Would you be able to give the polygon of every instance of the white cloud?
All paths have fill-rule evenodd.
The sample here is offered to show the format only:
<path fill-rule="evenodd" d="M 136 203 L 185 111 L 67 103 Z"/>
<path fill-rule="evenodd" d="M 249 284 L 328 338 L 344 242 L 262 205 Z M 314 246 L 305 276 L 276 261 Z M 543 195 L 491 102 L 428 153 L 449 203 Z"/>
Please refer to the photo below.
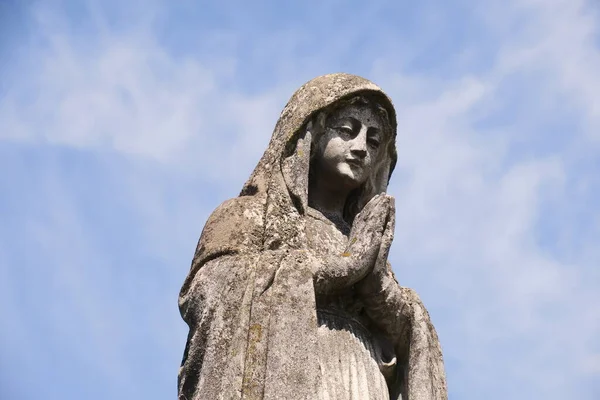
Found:
<path fill-rule="evenodd" d="M 266 93 L 253 97 L 223 88 L 221 83 L 230 81 L 234 70 L 228 58 L 214 58 L 204 61 L 188 56 L 174 57 L 166 52 L 149 31 L 143 30 L 115 36 L 91 29 L 86 40 L 69 35 L 70 25 L 49 10 L 37 11 L 38 34 L 48 45 L 42 49 L 32 47 L 24 63 L 28 69 L 27 80 L 18 80 L 0 102 L 0 115 L 4 125 L 0 132 L 0 137 L 11 140 L 54 144 L 76 148 L 114 151 L 124 155 L 147 159 L 183 170 L 203 171 L 204 178 L 214 181 L 237 176 L 236 163 L 250 169 L 250 163 L 258 159 L 268 139 L 276 113 L 274 104 L 282 102 L 277 93 Z"/>
<path fill-rule="evenodd" d="M 493 67 L 475 75 L 468 72 L 453 80 L 439 81 L 403 76 L 394 65 L 380 60 L 376 70 L 379 82 L 396 99 L 399 115 L 399 152 L 398 175 L 405 179 L 392 185 L 398 207 L 395 249 L 391 252 L 400 280 L 424 289 L 425 300 L 445 324 L 438 325 L 447 357 L 459 364 L 450 374 L 449 386 L 465 396 L 494 386 L 496 395 L 518 398 L 560 398 L 569 397 L 590 398 L 593 388 L 579 385 L 588 376 L 599 376 L 593 362 L 599 350 L 600 312 L 591 305 L 600 303 L 594 262 L 600 255 L 598 249 L 560 259 L 540 246 L 538 237 L 545 233 L 539 222 L 551 219 L 565 229 L 575 222 L 542 213 L 548 201 L 553 204 L 549 210 L 573 208 L 568 190 L 574 183 L 598 186 L 573 166 L 583 143 L 594 148 L 600 126 L 597 118 L 600 78 L 600 52 L 594 42 L 599 20 L 591 18 L 583 2 L 563 2 L 501 3 L 495 11 L 485 10 L 490 21 L 502 31 L 501 49 Z M 512 150 L 523 140 L 538 134 L 543 142 L 544 117 L 550 110 L 556 119 L 562 110 L 574 110 L 585 123 L 571 128 L 567 147 L 543 156 L 532 151 L 518 156 Z M 505 89 L 532 93 L 511 106 L 526 109 L 525 115 L 513 120 L 504 118 L 492 126 L 480 120 L 497 112 Z M 523 32 L 508 32 L 524 14 L 530 17 Z M 531 83 L 516 88 L 513 75 L 531 75 Z M 587 203 L 588 218 L 597 218 L 599 213 L 596 207 Z M 579 241 L 591 243 L 594 237 L 579 231 Z M 512 387 L 530 386 L 512 394 Z M 432 96 L 432 83 L 441 94 Z M 540 101 L 531 102 L 537 92 Z"/>
<path fill-rule="evenodd" d="M 517 71 L 527 71 L 539 74 L 548 74 L 545 82 L 550 85 L 555 95 L 560 95 L 562 101 L 567 100 L 581 112 L 585 126 L 584 130 L 588 136 L 596 141 L 600 138 L 600 78 L 597 72 L 600 68 L 600 52 L 598 48 L 599 31 L 597 6 L 584 0 L 559 0 L 543 1 L 515 0 L 509 8 L 503 1 L 500 6 L 506 10 L 492 16 L 489 20 L 496 25 L 503 24 L 507 39 L 500 54 L 497 73 L 501 76 Z M 507 27 L 514 27 L 519 19 L 523 20 L 521 29 L 511 32 L 506 31 Z"/>

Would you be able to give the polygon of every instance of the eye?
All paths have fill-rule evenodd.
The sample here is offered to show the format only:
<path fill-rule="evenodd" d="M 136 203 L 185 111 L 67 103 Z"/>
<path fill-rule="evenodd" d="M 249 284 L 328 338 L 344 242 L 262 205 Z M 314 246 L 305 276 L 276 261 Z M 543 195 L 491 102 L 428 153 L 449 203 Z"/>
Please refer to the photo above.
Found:
<path fill-rule="evenodd" d="M 351 126 L 343 125 L 342 126 L 336 127 L 336 130 L 342 134 L 346 136 L 351 136 L 354 132 Z"/>
<path fill-rule="evenodd" d="M 367 144 L 370 148 L 375 149 L 376 149 L 380 146 L 381 142 L 381 135 L 380 130 L 374 127 L 372 127 L 368 129 L 367 134 Z"/>
<path fill-rule="evenodd" d="M 376 132 L 371 131 L 367 136 L 367 143 L 371 148 L 376 149 L 380 146 L 381 142 L 379 134 Z"/>
<path fill-rule="evenodd" d="M 371 148 L 376 149 L 379 147 L 380 143 L 380 142 L 378 139 L 374 138 L 369 138 L 367 141 L 367 143 Z"/>

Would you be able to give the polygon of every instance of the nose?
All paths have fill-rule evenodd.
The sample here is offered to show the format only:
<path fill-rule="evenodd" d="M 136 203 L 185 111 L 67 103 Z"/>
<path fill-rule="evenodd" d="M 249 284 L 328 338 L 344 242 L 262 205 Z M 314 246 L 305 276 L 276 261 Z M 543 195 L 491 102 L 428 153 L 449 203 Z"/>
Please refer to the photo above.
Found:
<path fill-rule="evenodd" d="M 355 157 L 362 160 L 363 159 L 366 157 L 367 153 L 366 149 L 358 148 L 351 148 L 351 154 Z"/>
<path fill-rule="evenodd" d="M 366 133 L 367 129 L 363 126 L 360 130 L 359 134 L 354 137 L 351 143 L 350 150 L 351 154 L 355 157 L 360 159 L 364 159 L 367 154 L 367 135 Z"/>

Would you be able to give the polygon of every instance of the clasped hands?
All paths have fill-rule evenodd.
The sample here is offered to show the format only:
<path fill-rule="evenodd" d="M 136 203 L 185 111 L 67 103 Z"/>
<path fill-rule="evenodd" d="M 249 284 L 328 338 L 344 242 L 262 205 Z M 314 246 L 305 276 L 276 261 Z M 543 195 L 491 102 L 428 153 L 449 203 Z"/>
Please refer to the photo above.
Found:
<path fill-rule="evenodd" d="M 319 270 L 315 273 L 315 285 L 318 292 L 329 292 L 346 288 L 356 284 L 359 290 L 364 292 L 373 289 L 373 285 L 386 273 L 386 262 L 393 237 L 395 220 L 395 205 L 394 198 L 383 193 L 373 197 L 355 217 L 346 248 L 342 254 L 329 256 L 322 260 Z"/>

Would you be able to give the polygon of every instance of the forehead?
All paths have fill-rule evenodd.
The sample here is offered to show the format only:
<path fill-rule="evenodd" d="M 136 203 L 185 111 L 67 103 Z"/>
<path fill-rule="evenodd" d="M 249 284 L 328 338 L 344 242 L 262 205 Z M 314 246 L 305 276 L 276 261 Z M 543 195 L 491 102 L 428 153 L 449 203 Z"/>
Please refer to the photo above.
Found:
<path fill-rule="evenodd" d="M 366 126 L 373 127 L 382 128 L 384 123 L 382 116 L 379 114 L 371 104 L 347 104 L 336 109 L 329 115 L 332 122 L 337 122 L 349 118 L 356 119 Z"/>

